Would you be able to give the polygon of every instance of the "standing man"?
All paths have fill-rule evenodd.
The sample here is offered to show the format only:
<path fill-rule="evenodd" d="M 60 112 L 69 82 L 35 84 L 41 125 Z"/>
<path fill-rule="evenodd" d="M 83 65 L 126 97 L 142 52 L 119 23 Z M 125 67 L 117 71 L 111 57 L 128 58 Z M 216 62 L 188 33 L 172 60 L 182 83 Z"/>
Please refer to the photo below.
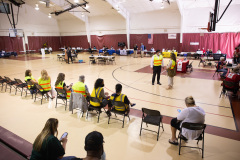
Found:
<path fill-rule="evenodd" d="M 164 66 L 164 64 L 163 57 L 160 52 L 160 50 L 157 50 L 153 56 L 152 57 L 150 66 L 153 70 L 152 83 L 153 86 L 154 84 L 156 75 L 157 73 L 157 84 L 161 85 L 160 80 L 161 66 L 165 67 Z"/>
<path fill-rule="evenodd" d="M 72 64 L 73 62 L 71 52 L 72 52 L 71 47 L 68 47 L 67 53 L 68 57 L 68 65 L 69 63 L 69 59 L 70 57 Z"/>
<path fill-rule="evenodd" d="M 141 43 L 141 57 L 142 59 L 144 55 L 145 45 L 144 47 L 143 43 Z"/>
<path fill-rule="evenodd" d="M 134 46 L 134 58 L 137 58 L 138 47 L 137 44 Z"/>

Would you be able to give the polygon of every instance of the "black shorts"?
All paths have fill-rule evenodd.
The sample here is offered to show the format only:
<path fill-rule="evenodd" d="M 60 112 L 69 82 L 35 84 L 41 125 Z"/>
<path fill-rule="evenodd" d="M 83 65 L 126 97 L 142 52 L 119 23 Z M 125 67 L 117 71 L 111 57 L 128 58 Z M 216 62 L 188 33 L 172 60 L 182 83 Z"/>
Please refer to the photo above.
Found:
<path fill-rule="evenodd" d="M 179 130 L 180 130 L 180 127 L 181 121 L 178 122 L 177 118 L 173 118 L 171 121 L 171 126 Z"/>

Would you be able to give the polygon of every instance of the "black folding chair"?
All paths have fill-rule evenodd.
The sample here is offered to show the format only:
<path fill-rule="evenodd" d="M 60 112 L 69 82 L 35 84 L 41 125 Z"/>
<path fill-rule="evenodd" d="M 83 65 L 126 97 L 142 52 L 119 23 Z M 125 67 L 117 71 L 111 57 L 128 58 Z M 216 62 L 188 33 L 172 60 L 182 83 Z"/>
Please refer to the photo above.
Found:
<path fill-rule="evenodd" d="M 234 92 L 234 90 L 236 86 L 237 85 L 233 82 L 225 81 L 224 79 L 223 83 L 223 87 L 222 90 L 220 94 L 220 97 L 218 98 L 221 98 L 221 95 L 225 95 L 226 98 L 228 96 L 228 92 Z M 224 86 L 228 86 L 229 88 L 224 87 Z M 230 89 L 231 88 L 233 89 Z"/>
<path fill-rule="evenodd" d="M 97 107 L 93 106 L 89 103 L 87 114 L 86 118 L 87 117 L 88 118 L 89 111 L 91 111 L 95 110 L 97 113 L 98 117 L 98 121 L 97 122 L 99 123 L 100 114 L 102 113 L 102 109 L 101 111 L 102 107 L 106 113 L 106 109 L 105 111 L 104 106 L 100 105 L 102 106 Z M 100 103 L 101 104 L 100 100 L 98 98 L 94 97 L 90 97 L 90 101 Z"/>
<path fill-rule="evenodd" d="M 192 65 L 193 61 L 188 65 L 186 66 L 188 67 L 186 67 L 188 71 L 189 69 L 190 73 L 194 70 L 193 69 Z"/>
<path fill-rule="evenodd" d="M 65 90 L 63 89 L 55 88 L 56 92 L 57 92 L 56 103 L 55 108 L 57 108 L 57 104 L 64 104 L 65 106 L 65 110 L 66 112 L 67 104 L 67 100 L 66 96 L 67 94 Z M 57 100 L 60 99 L 64 102 L 62 103 L 58 103 Z"/>
<path fill-rule="evenodd" d="M 47 100 L 48 96 L 47 95 L 49 91 L 42 91 L 41 92 L 42 88 L 39 84 L 36 84 L 37 90 L 36 94 L 35 92 L 34 95 L 35 93 L 35 98 L 34 103 L 36 100 L 36 98 L 41 99 L 41 104 L 42 106 L 42 101 L 44 96 Z M 41 96 L 42 97 L 37 97 L 37 94 L 40 94 Z"/>
<path fill-rule="evenodd" d="M 118 101 L 111 101 L 111 102 L 113 106 L 111 112 L 115 114 L 115 117 L 117 117 L 117 115 L 116 114 L 124 116 L 123 117 L 123 119 L 122 120 L 117 118 L 114 118 L 112 116 L 112 119 L 118 120 L 123 122 L 122 127 L 123 129 L 124 127 L 124 123 L 126 115 L 129 119 L 130 122 L 130 118 L 128 113 L 125 112 L 127 111 L 119 111 L 114 108 L 114 106 L 125 107 L 126 107 L 124 102 Z M 110 117 L 109 115 L 108 123 L 109 125 L 110 121 L 111 115 Z"/>
<path fill-rule="evenodd" d="M 146 109 L 148 108 L 142 108 L 142 114 L 143 112 L 141 126 L 140 131 L 140 135 L 141 137 L 141 133 L 142 129 L 153 132 L 157 133 L 157 140 L 158 142 L 160 128 L 161 126 L 164 132 L 164 130 L 162 120 L 163 117 L 162 116 L 160 112 L 156 110 Z M 142 128 L 143 121 L 144 122 L 145 122 L 147 127 L 148 127 L 147 124 L 149 124 L 153 125 L 158 126 L 158 132 L 144 128 Z M 161 124 L 162 122 L 162 126 Z"/>
<path fill-rule="evenodd" d="M 16 83 L 17 85 L 17 82 L 12 80 L 8 77 L 4 76 L 6 81 L 6 84 L 5 93 L 8 88 L 6 87 L 9 86 L 10 92 L 11 94 L 11 91 L 12 87 L 16 88 L 15 85 Z"/>
<path fill-rule="evenodd" d="M 109 61 L 110 62 L 113 64 L 114 62 L 116 65 L 115 56 L 114 56 L 110 58 Z"/>
<path fill-rule="evenodd" d="M 195 123 L 191 123 L 185 122 L 183 123 L 182 124 L 182 125 L 180 129 L 179 138 L 180 138 L 179 149 L 179 156 L 180 154 L 181 148 L 184 147 L 194 148 L 201 149 L 202 151 L 202 159 L 204 156 L 204 133 L 206 126 L 206 124 Z M 182 146 L 181 141 L 183 140 L 181 139 L 185 139 L 187 138 L 182 135 L 182 130 L 183 128 L 191 130 L 196 130 L 194 131 L 201 130 L 202 132 L 199 136 L 199 137 L 194 140 L 197 140 L 197 145 L 201 139 L 202 141 L 202 148 L 198 147 L 186 146 Z"/>
<path fill-rule="evenodd" d="M 25 92 L 26 92 L 25 98 L 27 95 L 28 90 L 32 96 L 32 100 L 33 99 L 33 95 L 36 91 L 37 92 L 36 86 L 30 81 L 24 81 L 28 84 L 27 85 Z M 29 90 L 28 85 L 30 86 L 34 86 L 35 89 L 31 88 Z"/>
<path fill-rule="evenodd" d="M 3 89 L 4 83 L 6 83 L 6 79 L 0 76 L 0 83 L 2 86 L 1 92 Z"/>
<path fill-rule="evenodd" d="M 216 69 L 213 76 L 214 77 L 217 72 L 217 76 L 223 71 L 219 71 L 217 67 L 217 64 L 215 64 L 215 67 Z"/>
<path fill-rule="evenodd" d="M 199 67 L 202 62 L 204 68 L 206 65 L 205 59 L 204 61 L 200 56 L 200 61 L 198 67 Z"/>
<path fill-rule="evenodd" d="M 24 89 L 25 88 L 27 87 L 27 83 L 23 83 L 20 79 L 15 79 L 17 78 L 13 79 L 18 83 L 14 86 L 16 86 L 15 96 L 17 92 L 18 89 L 21 93 L 21 97 Z"/>

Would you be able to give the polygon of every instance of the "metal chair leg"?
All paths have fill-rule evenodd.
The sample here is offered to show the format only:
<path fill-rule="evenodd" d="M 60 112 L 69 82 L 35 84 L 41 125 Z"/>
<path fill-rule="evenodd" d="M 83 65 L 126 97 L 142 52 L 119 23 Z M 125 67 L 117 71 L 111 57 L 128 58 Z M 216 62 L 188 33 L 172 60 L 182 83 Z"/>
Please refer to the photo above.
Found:
<path fill-rule="evenodd" d="M 140 137 L 141 135 L 142 127 L 143 121 L 141 122 L 140 133 Z"/>

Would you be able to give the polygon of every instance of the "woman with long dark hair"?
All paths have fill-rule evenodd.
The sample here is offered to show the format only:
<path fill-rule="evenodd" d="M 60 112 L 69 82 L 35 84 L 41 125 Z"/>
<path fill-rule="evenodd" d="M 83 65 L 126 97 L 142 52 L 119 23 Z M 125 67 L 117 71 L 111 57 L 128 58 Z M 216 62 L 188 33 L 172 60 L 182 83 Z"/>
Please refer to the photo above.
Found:
<path fill-rule="evenodd" d="M 167 68 L 168 78 L 169 76 L 168 81 L 168 88 L 166 89 L 172 89 L 173 85 L 173 78 L 176 74 L 176 55 L 173 53 L 171 53 L 169 64 L 168 63 Z"/>
<path fill-rule="evenodd" d="M 57 119 L 53 118 L 49 118 L 46 123 L 43 129 L 39 135 L 38 135 L 33 144 L 33 148 L 30 160 L 69 160 L 75 157 L 63 157 L 65 153 L 67 140 L 67 137 L 61 139 L 61 141 L 60 141 L 57 139 L 58 131 L 57 129 L 59 124 Z"/>
<path fill-rule="evenodd" d="M 61 94 L 59 95 L 66 97 L 68 99 L 70 98 L 72 85 L 71 83 L 69 86 L 66 86 L 66 83 L 64 82 L 65 78 L 65 74 L 63 73 L 59 73 L 57 79 L 55 83 L 55 88 L 62 89 L 64 89 L 66 93 L 66 94 L 59 93 Z"/>

